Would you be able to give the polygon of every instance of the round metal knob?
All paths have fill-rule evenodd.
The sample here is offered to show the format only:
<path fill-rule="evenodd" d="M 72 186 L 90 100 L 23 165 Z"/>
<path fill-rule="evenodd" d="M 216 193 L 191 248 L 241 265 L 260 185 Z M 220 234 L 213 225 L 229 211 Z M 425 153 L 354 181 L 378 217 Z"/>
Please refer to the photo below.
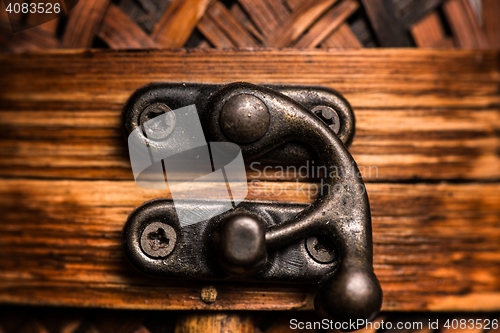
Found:
<path fill-rule="evenodd" d="M 255 273 L 261 269 L 265 264 L 267 260 L 267 254 L 265 240 L 265 234 L 266 228 L 265 224 L 253 216 L 245 215 L 235 215 L 222 222 L 215 239 L 219 254 L 219 262 L 226 273 L 233 275 L 246 275 Z"/>
<path fill-rule="evenodd" d="M 380 310 L 383 296 L 381 287 L 374 273 L 368 271 L 363 267 L 347 266 L 349 267 L 342 266 L 333 277 L 325 281 L 320 287 L 316 295 L 314 304 L 317 312 L 321 315 L 339 322 L 343 322 L 356 321 L 361 318 L 370 321 L 374 319 Z M 342 329 L 342 331 L 352 331 L 352 329 Z"/>
<path fill-rule="evenodd" d="M 262 100 L 250 94 L 240 94 L 230 98 L 223 107 L 220 116 L 220 122 L 223 133 L 233 141 L 239 143 L 251 143 L 263 137 L 269 128 L 270 122 L 270 116 L 268 108 Z"/>

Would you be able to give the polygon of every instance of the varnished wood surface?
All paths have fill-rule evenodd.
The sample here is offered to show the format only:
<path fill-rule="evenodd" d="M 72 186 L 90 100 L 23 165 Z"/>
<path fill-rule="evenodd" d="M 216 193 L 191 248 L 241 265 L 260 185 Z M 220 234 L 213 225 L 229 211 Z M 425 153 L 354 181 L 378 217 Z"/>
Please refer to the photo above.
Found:
<path fill-rule="evenodd" d="M 229 312 L 226 313 L 222 312 L 195 312 L 189 313 L 181 314 L 177 320 L 175 329 L 175 333 L 223 333 L 227 332 L 236 333 L 255 333 L 253 316 L 249 313 Z"/>
<path fill-rule="evenodd" d="M 215 283 L 220 298 L 213 304 L 202 303 L 200 296 L 201 283 L 159 281 L 143 277 L 128 265 L 121 250 L 121 230 L 128 214 L 144 201 L 159 197 L 168 197 L 169 193 L 140 189 L 134 185 L 120 126 L 120 111 L 131 93 L 145 84 L 158 81 L 283 83 L 324 85 L 339 90 L 353 106 L 357 119 L 356 136 L 350 149 L 360 166 L 364 166 L 373 219 L 374 266 L 385 293 L 384 310 L 500 310 L 500 201 L 499 168 L 500 84 L 498 54 L 493 52 L 454 52 L 393 50 L 336 52 L 320 51 L 282 51 L 262 50 L 217 52 L 156 51 L 152 52 L 64 52 L 0 56 L 0 246 L 0 302 L 152 309 L 311 309 L 313 292 L 308 288 L 270 287 Z M 275 200 L 289 202 L 309 202 L 314 199 L 315 183 L 288 179 L 279 182 L 263 181 L 250 184 L 249 200 Z M 200 185 L 199 192 L 209 191 L 210 183 Z M 253 172 L 248 177 L 264 180 Z"/>
<path fill-rule="evenodd" d="M 125 102 L 136 89 L 151 82 L 174 81 L 222 83 L 236 81 L 273 84 L 283 83 L 326 86 L 341 91 L 352 105 L 357 119 L 355 139 L 350 150 L 368 182 L 382 181 L 449 180 L 496 180 L 500 178 L 499 134 L 500 128 L 498 55 L 493 52 L 473 52 L 405 51 L 401 50 L 333 52 L 321 51 L 240 51 L 218 52 L 191 51 L 136 53 L 90 52 L 63 52 L 14 56 L 0 56 L 0 100 L 1 104 L 0 121 L 0 175 L 4 177 L 85 179 L 131 179 L 130 167 L 121 130 L 121 111 Z"/>

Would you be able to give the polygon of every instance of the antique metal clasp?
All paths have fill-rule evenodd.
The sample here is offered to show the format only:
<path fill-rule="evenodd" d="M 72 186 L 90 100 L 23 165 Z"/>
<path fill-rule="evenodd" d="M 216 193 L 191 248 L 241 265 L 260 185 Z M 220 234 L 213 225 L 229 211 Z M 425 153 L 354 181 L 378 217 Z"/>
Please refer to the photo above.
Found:
<path fill-rule="evenodd" d="M 224 202 L 192 198 L 185 201 L 159 199 L 144 203 L 130 214 L 124 230 L 125 251 L 132 265 L 145 274 L 169 278 L 212 279 L 229 279 L 259 281 L 285 281 L 295 283 L 319 284 L 319 288 L 315 300 L 315 308 L 321 315 L 339 321 L 363 319 L 371 320 L 378 314 L 382 303 L 382 292 L 372 265 L 371 218 L 367 193 L 355 162 L 346 147 L 354 135 L 354 117 L 348 102 L 337 92 L 319 87 L 259 86 L 246 83 L 234 83 L 226 85 L 179 84 L 153 84 L 140 89 L 131 98 L 123 111 L 123 119 L 129 142 L 138 145 L 152 156 L 160 156 L 167 150 L 178 149 L 181 132 L 175 128 L 181 121 L 181 114 L 171 111 L 194 104 L 212 156 L 213 170 L 222 169 L 226 181 L 232 177 L 228 167 L 218 163 L 213 155 L 218 143 L 236 144 L 245 162 L 262 159 L 279 163 L 293 163 L 313 157 L 325 167 L 320 194 L 311 205 L 248 201 L 233 203 L 235 207 L 225 208 Z M 201 214 L 208 211 L 222 213 L 187 225 L 179 214 Z M 163 162 L 163 169 L 186 155 L 173 156 L 174 162 Z M 151 121 L 160 115 L 163 120 L 155 125 Z M 236 160 L 237 152 L 225 162 Z"/>

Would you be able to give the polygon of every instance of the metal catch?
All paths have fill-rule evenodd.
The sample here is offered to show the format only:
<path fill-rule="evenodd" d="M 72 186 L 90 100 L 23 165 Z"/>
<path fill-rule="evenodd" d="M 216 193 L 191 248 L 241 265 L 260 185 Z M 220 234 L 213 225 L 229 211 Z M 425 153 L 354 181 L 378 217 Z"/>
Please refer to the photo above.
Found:
<path fill-rule="evenodd" d="M 123 112 L 123 121 L 127 135 L 142 127 L 145 122 L 157 116 L 192 104 L 196 106 L 207 141 L 237 143 L 246 162 L 259 160 L 275 163 L 299 163 L 313 158 L 325 167 L 320 194 L 311 205 L 247 201 L 210 219 L 191 225 L 181 227 L 176 210 L 202 209 L 217 211 L 222 203 L 212 200 L 192 200 L 184 203 L 161 199 L 146 202 L 131 213 L 124 229 L 125 251 L 132 265 L 145 274 L 159 277 L 213 280 L 228 279 L 247 281 L 282 281 L 301 284 L 319 284 L 314 307 L 320 315 L 338 321 L 365 319 L 372 320 L 379 312 L 382 302 L 382 290 L 372 268 L 371 216 L 367 194 L 355 162 L 346 148 L 354 134 L 354 115 L 347 101 L 337 92 L 322 87 L 260 86 L 244 83 L 233 83 L 226 85 L 183 84 L 152 84 L 138 90 L 130 99 Z M 169 140 L 176 119 L 172 116 L 168 123 L 153 135 L 141 131 L 132 139 L 144 142 L 148 149 L 158 152 L 171 147 Z"/>

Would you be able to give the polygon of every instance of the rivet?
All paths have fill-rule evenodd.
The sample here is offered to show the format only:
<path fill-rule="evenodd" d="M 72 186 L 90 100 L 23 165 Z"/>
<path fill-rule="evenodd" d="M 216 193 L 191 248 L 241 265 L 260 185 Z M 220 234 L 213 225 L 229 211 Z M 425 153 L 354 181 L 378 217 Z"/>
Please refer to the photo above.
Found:
<path fill-rule="evenodd" d="M 206 286 L 202 288 L 200 295 L 201 300 L 206 303 L 210 304 L 215 302 L 217 298 L 217 289 L 213 286 Z"/>
<path fill-rule="evenodd" d="M 237 143 L 251 143 L 263 137 L 268 130 L 270 125 L 270 116 L 269 111 L 265 103 L 257 97 L 249 94 L 240 94 L 230 98 L 223 106 L 220 116 L 220 122 L 223 133 L 233 141 Z"/>

